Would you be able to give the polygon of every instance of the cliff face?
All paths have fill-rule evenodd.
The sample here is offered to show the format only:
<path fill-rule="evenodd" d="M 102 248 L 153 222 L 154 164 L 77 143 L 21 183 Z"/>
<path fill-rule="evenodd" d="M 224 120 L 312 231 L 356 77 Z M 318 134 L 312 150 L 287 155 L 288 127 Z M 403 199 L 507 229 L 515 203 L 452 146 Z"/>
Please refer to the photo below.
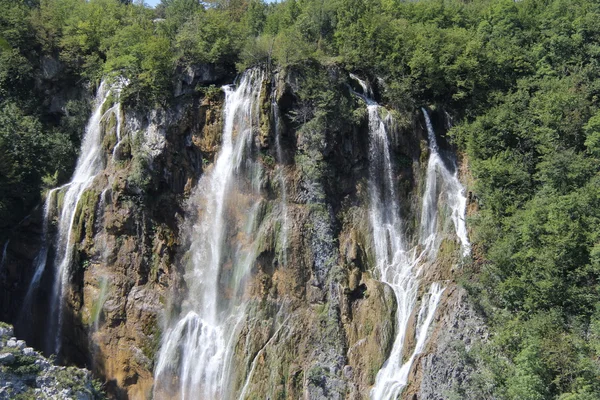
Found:
<path fill-rule="evenodd" d="M 334 68 L 319 70 L 333 99 L 315 99 L 303 94 L 310 78 L 298 69 L 265 74 L 257 104 L 258 122 L 253 126 L 250 156 L 261 171 L 258 186 L 260 235 L 252 242 L 254 259 L 243 286 L 244 314 L 233 337 L 229 395 L 255 398 L 366 399 L 397 337 L 396 325 L 397 301 L 391 286 L 382 283 L 377 272 L 369 205 L 369 119 L 363 102 L 349 90 L 353 82 L 345 71 Z M 184 88 L 195 80 L 193 76 L 178 86 L 176 102 L 168 108 L 141 112 L 119 107 L 101 120 L 103 167 L 83 194 L 75 212 L 72 230 L 74 253 L 66 286 L 60 350 L 62 362 L 86 365 L 107 382 L 107 390 L 117 398 L 144 399 L 152 396 L 156 363 L 163 335 L 189 299 L 190 281 L 186 278 L 190 244 L 196 234 L 189 222 L 206 211 L 203 205 L 192 202 L 200 177 L 215 169 L 215 160 L 222 144 L 224 94 L 216 91 L 193 92 Z M 402 360 L 410 358 L 416 346 L 422 308 L 431 284 L 440 281 L 445 288 L 431 324 L 424 352 L 415 356 L 404 398 L 441 399 L 471 374 L 468 368 L 457 367 L 450 350 L 460 342 L 469 347 L 473 335 L 481 336 L 485 329 L 454 280 L 462 254 L 447 212 L 439 216 L 439 248 L 435 261 L 423 268 L 402 351 Z M 26 300 L 28 283 L 33 279 L 36 262 L 33 257 L 41 245 L 43 210 L 38 210 L 19 228 L 22 237 L 11 240 L 3 271 L 3 318 L 17 322 L 17 331 L 41 346 L 49 339 L 40 334 L 47 323 L 47 301 L 53 289 L 54 273 L 50 261 L 29 305 Z M 395 112 L 390 141 L 395 184 L 405 234 L 416 246 L 429 151 L 425 121 L 421 112 Z M 431 115 L 446 164 L 453 160 L 443 138 L 446 117 L 440 109 Z M 180 394 L 176 371 L 168 383 L 153 391 L 156 399 Z M 238 231 L 228 230 L 224 240 L 231 246 L 243 247 L 246 239 Z M 57 234 L 58 211 L 50 212 L 49 239 Z M 320 118 L 321 102 L 336 104 L 320 124 L 311 122 Z M 247 217 L 231 208 L 224 220 L 239 224 Z M 59 190 L 55 202 L 59 210 L 61 199 Z M 336 118 L 337 109 L 349 112 Z M 105 107 L 111 107 L 117 99 L 110 99 Z M 201 84 L 211 83 L 208 75 Z"/>
<path fill-rule="evenodd" d="M 73 259 L 66 292 L 60 356 L 61 362 L 87 366 L 107 382 L 107 390 L 120 398 L 145 398 L 151 392 L 153 360 L 160 338 L 159 317 L 168 300 L 167 289 L 176 276 L 173 260 L 177 250 L 179 225 L 184 217 L 181 207 L 182 201 L 202 172 L 203 166 L 218 144 L 220 112 L 218 96 L 215 100 L 185 98 L 168 110 L 153 110 L 146 113 L 122 110 L 101 120 L 102 146 L 104 168 L 93 180 L 80 199 L 73 218 Z M 43 242 L 43 211 L 41 207 L 17 228 L 17 234 L 9 244 L 2 276 L 5 297 L 3 301 L 3 319 L 15 322 L 17 333 L 49 354 L 55 353 L 50 332 L 42 333 L 51 326 L 50 304 L 56 280 L 56 239 L 61 211 L 59 206 L 65 194 L 58 191 L 51 205 L 48 239 L 50 246 L 41 283 L 28 303 L 26 294 L 31 284 Z M 104 113 L 112 105 L 105 104 Z"/>

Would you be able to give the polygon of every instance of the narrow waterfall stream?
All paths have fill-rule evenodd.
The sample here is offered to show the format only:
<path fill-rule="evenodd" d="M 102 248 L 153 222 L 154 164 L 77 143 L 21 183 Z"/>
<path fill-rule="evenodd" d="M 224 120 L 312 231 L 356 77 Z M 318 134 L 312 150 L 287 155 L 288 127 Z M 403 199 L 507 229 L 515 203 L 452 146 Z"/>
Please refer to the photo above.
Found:
<path fill-rule="evenodd" d="M 78 204 L 84 192 L 91 184 L 96 176 L 104 167 L 104 156 L 102 148 L 103 130 L 101 124 L 105 116 L 115 112 L 118 108 L 112 107 L 103 113 L 104 105 L 111 95 L 118 95 L 120 84 L 110 87 L 104 80 L 98 88 L 93 112 L 87 125 L 75 171 L 71 180 L 67 185 L 59 215 L 54 265 L 55 273 L 54 287 L 52 291 L 50 318 L 50 331 L 54 337 L 54 354 L 60 354 L 63 324 L 65 295 L 68 285 L 73 253 L 73 225 Z M 121 127 L 117 125 L 117 132 L 120 132 Z M 120 124 L 120 116 L 116 119 Z"/>
<path fill-rule="evenodd" d="M 51 217 L 52 219 L 51 213 L 55 206 L 55 201 L 56 193 L 60 188 L 56 188 L 48 191 L 44 205 L 42 237 L 41 247 L 34 261 L 34 274 L 31 280 L 24 299 L 19 316 L 19 324 L 30 319 L 32 316 L 32 309 L 31 311 L 33 297 L 39 287 L 42 276 L 46 266 L 49 249 L 49 228 Z"/>
<path fill-rule="evenodd" d="M 117 98 L 124 82 L 119 81 L 111 86 L 103 80 L 97 91 L 92 114 L 87 124 L 80 149 L 80 153 L 73 176 L 70 182 L 60 187 L 48 191 L 44 205 L 42 243 L 41 247 L 34 261 L 34 272 L 25 296 L 19 318 L 20 322 L 27 322 L 31 315 L 31 308 L 42 277 L 49 264 L 54 267 L 54 280 L 49 303 L 48 322 L 48 338 L 45 348 L 46 352 L 60 355 L 66 293 L 73 260 L 74 242 L 73 231 L 77 208 L 84 193 L 96 176 L 104 167 L 104 155 L 102 147 L 103 133 L 102 125 L 108 115 L 115 114 L 117 122 L 116 128 L 119 136 L 121 128 L 120 106 L 118 102 L 105 111 L 105 105 L 109 98 Z M 55 238 L 50 237 L 49 226 L 57 216 L 57 230 Z M 54 256 L 53 260 L 47 260 L 52 248 Z"/>
<path fill-rule="evenodd" d="M 435 243 L 437 229 L 438 202 L 441 198 L 451 210 L 451 218 L 455 228 L 455 232 L 460 242 L 463 256 L 469 255 L 471 247 L 468 238 L 465 218 L 467 199 L 464 194 L 465 190 L 458 178 L 458 168 L 452 174 L 441 159 L 434 130 L 427 110 L 422 108 L 428 133 L 430 156 L 428 161 L 425 193 L 423 197 L 423 204 L 421 220 L 421 241 L 428 249 L 437 251 L 439 243 Z M 438 177 L 441 182 L 441 189 L 437 187 Z"/>
<path fill-rule="evenodd" d="M 281 143 L 281 128 L 279 107 L 277 103 L 277 83 L 278 75 L 275 75 L 273 79 L 274 80 L 273 89 L 271 95 L 272 103 L 271 103 L 275 135 L 275 147 L 276 153 L 277 171 L 276 171 L 280 194 L 280 221 L 281 225 L 280 234 L 280 239 L 277 243 L 281 243 L 280 256 L 280 261 L 283 266 L 287 265 L 287 253 L 289 224 L 288 219 L 287 194 L 283 154 Z"/>
<path fill-rule="evenodd" d="M 258 122 L 258 105 L 264 76 L 259 70 L 250 70 L 243 74 L 237 87 L 225 86 L 224 123 L 221 148 L 211 169 L 204 174 L 189 202 L 190 213 L 198 213 L 197 221 L 189 230 L 189 262 L 186 268 L 185 280 L 187 292 L 176 321 L 165 329 L 155 372 L 154 398 L 225 399 L 233 397 L 229 384 L 232 372 L 232 354 L 239 327 L 245 315 L 244 294 L 244 282 L 256 258 L 255 251 L 263 201 L 260 195 L 261 173 L 258 163 L 252 161 L 253 132 Z"/>
<path fill-rule="evenodd" d="M 444 165 L 439 154 L 436 138 L 427 111 L 423 109 L 428 131 L 430 156 L 428 163 L 425 188 L 422 200 L 422 212 L 418 237 L 418 245 L 412 247 L 403 225 L 395 185 L 394 163 L 390 151 L 390 144 L 393 122 L 391 115 L 373 100 L 373 93 L 368 83 L 351 74 L 361 87 L 363 94 L 355 93 L 366 102 L 369 121 L 369 172 L 370 216 L 376 264 L 375 268 L 381 281 L 388 284 L 393 290 L 397 301 L 396 322 L 396 336 L 389 357 L 377 375 L 375 384 L 371 391 L 371 398 L 378 400 L 396 399 L 408 382 L 408 376 L 415 357 L 422 352 L 426 343 L 428 332 L 444 289 L 439 283 L 435 282 L 423 296 L 416 321 L 415 338 L 416 345 L 408 359 L 403 363 L 403 354 L 411 317 L 416 306 L 422 271 L 435 260 L 441 239 L 438 223 L 438 213 L 442 202 L 452 210 L 451 217 L 464 254 L 468 254 L 470 247 L 467 237 L 464 218 L 466 203 L 464 189 L 458 180 L 456 172 L 453 176 Z"/>
<path fill-rule="evenodd" d="M 7 239 L 3 247 L 2 254 L 0 260 L 0 273 L 4 267 L 5 263 L 6 265 L 7 255 L 7 251 L 10 241 L 10 239 Z"/>

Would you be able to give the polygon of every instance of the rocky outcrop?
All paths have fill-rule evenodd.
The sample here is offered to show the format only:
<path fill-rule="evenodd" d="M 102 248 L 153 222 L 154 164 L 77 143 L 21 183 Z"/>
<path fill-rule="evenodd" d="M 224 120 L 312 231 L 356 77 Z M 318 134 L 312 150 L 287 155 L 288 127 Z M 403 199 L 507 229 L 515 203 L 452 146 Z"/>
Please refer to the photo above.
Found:
<path fill-rule="evenodd" d="M 109 114 L 103 121 L 103 146 L 105 167 L 84 193 L 75 212 L 73 231 L 74 252 L 65 304 L 60 362 L 89 367 L 105 384 L 109 395 L 115 398 L 145 399 L 151 393 L 154 357 L 160 342 L 160 318 L 171 297 L 167 295 L 167 287 L 176 288 L 179 275 L 174 261 L 179 243 L 178 229 L 183 219 L 182 203 L 212 157 L 220 138 L 220 104 L 222 95 L 210 97 L 187 99 L 167 109 L 158 109 L 147 112 L 126 109 L 121 116 L 123 123 L 118 134 L 117 117 Z M 52 210 L 48 240 L 50 248 L 43 277 L 28 306 L 23 304 L 39 255 L 42 233 L 42 212 L 41 207 L 15 230 L 0 272 L 2 318 L 16 322 L 16 332 L 40 348 L 54 348 L 47 343 L 55 341 L 42 333 L 47 329 L 54 270 L 54 247 L 59 210 Z M 59 191 L 53 204 L 59 208 L 63 194 Z"/>
<path fill-rule="evenodd" d="M 489 332 L 483 319 L 475 309 L 469 299 L 466 290 L 458 286 L 454 285 L 446 290 L 445 297 L 439 310 L 435 327 L 431 334 L 428 347 L 415 363 L 412 369 L 409 381 L 410 383 L 404 394 L 404 398 L 412 400 L 441 400 L 457 398 L 464 399 L 480 399 L 481 392 L 471 393 L 471 389 L 474 385 L 472 381 L 477 372 L 475 364 L 469 362 L 469 352 L 487 341 L 489 336 Z"/>
<path fill-rule="evenodd" d="M 181 203 L 200 175 L 206 163 L 212 156 L 210 150 L 219 137 L 214 137 L 220 118 L 218 98 L 213 101 L 206 99 L 181 103 L 168 110 L 153 110 L 148 113 L 125 112 L 121 143 L 117 145 L 106 144 L 107 166 L 87 192 L 93 201 L 82 202 L 77 214 L 77 257 L 79 268 L 74 271 L 67 305 L 73 312 L 63 338 L 65 361 L 86 365 L 107 382 L 107 392 L 116 398 L 146 399 L 152 392 L 154 360 L 160 341 L 161 329 L 160 318 L 170 299 L 167 288 L 178 288 L 178 266 L 174 263 L 179 243 L 179 227 L 184 218 Z M 110 136 L 115 128 L 109 122 L 106 126 L 105 138 Z M 196 145 L 201 139 L 204 145 L 203 149 Z"/>
<path fill-rule="evenodd" d="M 9 325 L 0 322 L 0 400 L 19 399 L 83 400 L 96 400 L 103 399 L 104 395 L 101 390 L 101 385 L 93 380 L 90 371 L 73 367 L 67 367 L 57 366 L 32 348 L 27 346 L 25 341 L 16 339 L 13 335 L 13 328 Z"/>
<path fill-rule="evenodd" d="M 316 103 L 299 95 L 307 78 L 300 71 L 290 70 L 271 75 L 261 94 L 260 121 L 254 135 L 254 156 L 262 167 L 261 192 L 265 199 L 261 215 L 265 222 L 245 294 L 248 310 L 235 345 L 232 390 L 249 398 L 367 399 L 378 372 L 389 354 L 395 335 L 395 297 L 390 287 L 378 281 L 373 266 L 372 234 L 368 214 L 368 121 L 364 105 L 348 91 L 348 75 L 341 68 L 319 68 L 337 108 L 332 114 L 344 114 L 333 123 L 326 118 L 318 121 Z M 194 89 L 223 78 L 222 72 L 206 66 L 180 72 L 174 105 L 145 112 L 125 108 L 121 132 L 117 133 L 117 118 L 107 118 L 103 127 L 105 167 L 85 193 L 76 212 L 74 232 L 75 254 L 65 304 L 69 311 L 63 329 L 61 361 L 88 367 L 105 382 L 109 396 L 120 399 L 145 399 L 151 396 L 155 357 L 159 348 L 164 318 L 177 309 L 187 289 L 183 280 L 186 257 L 184 221 L 193 217 L 186 203 L 203 172 L 211 168 L 220 145 L 223 96 L 219 91 Z M 459 364 L 460 343 L 469 348 L 472 336 L 485 336 L 485 327 L 468 304 L 466 294 L 455 285 L 458 245 L 448 237 L 441 244 L 439 261 L 423 275 L 423 287 L 438 280 L 448 283 L 425 351 L 413 364 L 410 386 L 405 391 L 406 398 L 441 399 L 467 379 L 471 371 Z M 423 120 L 416 112 L 395 113 L 397 124 L 392 151 L 397 173 L 396 180 L 406 231 L 413 232 L 417 224 L 428 152 Z M 17 320 L 24 283 L 31 278 L 35 241 L 12 242 L 9 247 L 11 258 L 2 275 L 5 287 L 21 287 L 1 302 L 11 320 Z M 36 329 L 25 322 L 16 329 L 27 334 L 35 344 L 44 342 L 39 327 L 43 326 L 44 302 L 51 288 L 49 283 L 38 292 L 33 312 Z M 284 188 L 287 196 L 287 238 L 282 241 L 279 205 Z M 275 102 L 280 109 L 279 138 L 275 140 L 271 87 L 277 87 Z M 29 233 L 41 233 L 41 226 L 32 216 Z M 407 356 L 416 344 L 409 337 L 404 351 Z M 434 124 L 442 126 L 440 113 L 434 114 Z"/>
<path fill-rule="evenodd" d="M 231 71 L 226 70 L 224 67 L 214 64 L 205 63 L 207 64 L 190 65 L 185 67 L 178 67 L 175 75 L 177 77 L 174 90 L 174 96 L 179 97 L 183 95 L 189 95 L 194 93 L 200 87 L 217 83 L 225 83 L 224 80 L 228 77 L 232 77 Z"/>

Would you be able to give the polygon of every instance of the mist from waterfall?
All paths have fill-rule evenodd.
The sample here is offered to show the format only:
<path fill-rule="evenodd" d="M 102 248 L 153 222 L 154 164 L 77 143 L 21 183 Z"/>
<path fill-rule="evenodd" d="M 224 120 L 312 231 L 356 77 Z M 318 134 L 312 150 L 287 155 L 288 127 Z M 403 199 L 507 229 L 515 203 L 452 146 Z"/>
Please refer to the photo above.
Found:
<path fill-rule="evenodd" d="M 245 315 L 244 295 L 246 278 L 256 258 L 256 249 L 264 203 L 260 193 L 262 183 L 260 165 L 252 160 L 253 132 L 258 123 L 259 103 L 264 73 L 255 69 L 243 73 L 237 87 L 225 86 L 224 123 L 221 148 L 211 169 L 205 172 L 188 204 L 190 214 L 198 213 L 196 221 L 188 230 L 190 246 L 186 256 L 189 260 L 184 279 L 188 289 L 177 317 L 165 329 L 155 370 L 154 398 L 225 399 L 232 397 L 230 385 L 234 344 Z"/>
<path fill-rule="evenodd" d="M 428 115 L 423 109 L 428 129 L 430 151 L 418 238 L 418 245 L 412 247 L 401 216 L 395 184 L 396 176 L 390 146 L 394 123 L 391 115 L 373 100 L 373 92 L 368 83 L 351 74 L 351 78 L 357 81 L 362 89 L 362 93 L 353 92 L 366 101 L 369 124 L 369 184 L 370 204 L 369 212 L 373 238 L 373 246 L 376 263 L 375 269 L 380 280 L 393 288 L 397 304 L 396 317 L 396 336 L 389 356 L 377 375 L 375 384 L 370 393 L 372 400 L 396 399 L 407 384 L 410 370 L 417 355 L 423 351 L 438 304 L 445 289 L 437 282 L 432 283 L 428 292 L 423 295 L 416 321 L 415 347 L 407 360 L 403 363 L 403 354 L 411 317 L 417 304 L 421 276 L 427 266 L 434 262 L 441 239 L 437 225 L 439 208 L 442 202 L 452 209 L 452 219 L 465 256 L 470 251 L 464 221 L 466 200 L 456 174 L 450 174 L 441 160 L 434 132 Z M 438 186 L 438 176 L 441 182 Z"/>

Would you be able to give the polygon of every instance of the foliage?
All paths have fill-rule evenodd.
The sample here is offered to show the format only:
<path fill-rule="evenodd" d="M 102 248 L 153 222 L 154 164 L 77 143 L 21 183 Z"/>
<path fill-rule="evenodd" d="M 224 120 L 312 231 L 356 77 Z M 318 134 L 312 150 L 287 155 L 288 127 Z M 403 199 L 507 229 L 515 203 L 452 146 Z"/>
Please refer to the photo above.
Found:
<path fill-rule="evenodd" d="M 14 362 L 8 365 L 2 366 L 3 372 L 14 374 L 22 376 L 26 376 L 30 379 L 33 375 L 33 378 L 41 372 L 41 367 L 35 363 L 38 357 L 31 355 L 24 355 L 19 348 L 3 348 L 4 352 L 12 354 L 15 358 Z"/>
<path fill-rule="evenodd" d="M 196 64 L 212 64 L 229 73 L 256 65 L 284 69 L 297 79 L 297 107 L 288 116 L 298 132 L 297 163 L 310 182 L 302 182 L 309 201 L 320 202 L 326 188 L 336 184 L 324 159 L 325 135 L 344 134 L 356 119 L 345 86 L 344 68 L 378 79 L 380 100 L 396 110 L 416 111 L 421 105 L 436 104 L 452 114 L 456 123 L 450 133 L 456 145 L 468 158 L 475 182 L 472 191 L 480 209 L 472 220 L 472 237 L 478 253 L 468 285 L 488 317 L 495 339 L 478 354 L 480 398 L 573 400 L 600 397 L 600 346 L 600 285 L 600 105 L 600 5 L 597 1 L 543 0 L 428 0 L 420 1 L 372 0 L 286 0 L 276 4 L 255 0 L 216 1 L 164 0 L 155 11 L 139 4 L 109 0 L 0 0 L 0 179 L 0 228 L 14 226 L 39 200 L 43 186 L 63 182 L 72 170 L 88 107 L 84 100 L 70 98 L 61 112 L 52 111 L 47 97 L 66 87 L 94 86 L 103 75 L 121 75 L 130 81 L 123 94 L 129 106 L 153 106 L 170 102 L 179 71 Z M 134 142 L 134 165 L 127 184 L 136 192 L 150 188 L 148 157 Z M 211 97 L 216 89 L 208 87 L 197 91 Z"/>
<path fill-rule="evenodd" d="M 104 400 L 106 397 L 99 382 L 95 380 L 90 380 L 85 371 L 74 367 L 67 367 L 56 371 L 55 376 L 57 384 L 57 388 L 60 390 L 68 389 L 73 392 L 78 393 L 82 393 L 82 395 L 87 395 L 96 400 Z"/>
<path fill-rule="evenodd" d="M 473 221 L 473 236 L 484 258 L 471 289 L 485 310 L 495 334 L 489 351 L 507 358 L 501 369 L 488 357 L 484 369 L 496 388 L 495 397 L 511 399 L 551 399 L 596 398 L 600 396 L 600 368 L 594 361 L 599 355 L 593 334 L 597 314 L 600 270 L 595 260 L 600 236 L 598 202 L 600 198 L 599 163 L 597 148 L 597 87 L 590 70 L 595 70 L 593 39 L 597 34 L 589 24 L 588 13 L 599 14 L 596 5 L 583 2 L 568 10 L 565 2 L 555 1 L 545 6 L 537 1 L 510 6 L 512 18 L 498 17 L 503 24 L 519 28 L 518 42 L 527 56 L 529 66 L 514 74 L 514 83 L 498 88 L 490 105 L 452 129 L 454 140 L 467 152 L 476 182 L 474 187 L 481 210 Z M 521 63 L 513 58 L 502 62 L 516 65 Z M 506 34 L 496 40 L 507 41 Z"/>
<path fill-rule="evenodd" d="M 74 150 L 70 139 L 63 131 L 55 129 L 44 132 L 42 123 L 32 115 L 24 115 L 17 105 L 13 103 L 4 102 L 0 107 L 0 173 L 0 213 L 1 227 L 15 223 L 15 215 L 22 215 L 39 197 L 39 193 L 36 188 L 41 185 L 43 177 L 53 174 L 61 174 L 70 169 L 74 156 Z"/>
<path fill-rule="evenodd" d="M 142 146 L 143 132 L 137 132 L 134 136 L 131 149 L 133 158 L 132 161 L 131 171 L 127 179 L 127 183 L 129 188 L 132 192 L 140 194 L 145 192 L 149 188 L 152 181 L 150 172 L 150 156 Z"/>

